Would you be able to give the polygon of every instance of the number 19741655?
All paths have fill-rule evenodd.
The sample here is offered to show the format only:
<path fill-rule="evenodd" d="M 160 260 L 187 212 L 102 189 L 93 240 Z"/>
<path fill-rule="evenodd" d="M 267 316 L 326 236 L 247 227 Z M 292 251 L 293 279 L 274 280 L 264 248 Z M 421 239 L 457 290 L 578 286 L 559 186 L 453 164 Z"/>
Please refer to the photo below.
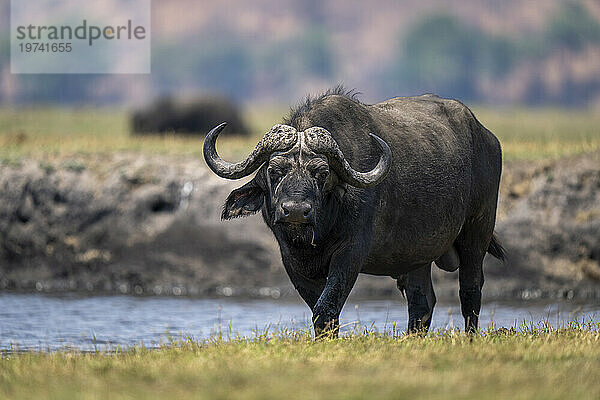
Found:
<path fill-rule="evenodd" d="M 48 52 L 55 53 L 69 53 L 72 51 L 72 47 L 71 43 L 51 43 L 31 42 L 26 43 L 20 43 L 19 46 L 21 52 L 24 53 Z"/>

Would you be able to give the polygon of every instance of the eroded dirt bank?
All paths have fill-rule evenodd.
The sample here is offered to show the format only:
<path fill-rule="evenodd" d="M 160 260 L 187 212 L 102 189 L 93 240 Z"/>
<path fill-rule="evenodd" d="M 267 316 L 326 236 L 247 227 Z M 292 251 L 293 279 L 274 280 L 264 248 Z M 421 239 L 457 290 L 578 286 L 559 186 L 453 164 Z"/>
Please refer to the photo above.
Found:
<path fill-rule="evenodd" d="M 25 160 L 0 166 L 0 290 L 72 291 L 169 295 L 235 295 L 280 296 L 294 293 L 281 265 L 277 246 L 259 216 L 228 222 L 219 222 L 221 205 L 229 191 L 241 183 L 220 180 L 210 173 L 200 159 L 138 154 L 116 154 L 45 160 Z M 600 297 L 600 153 L 553 161 L 506 163 L 502 184 L 497 231 L 510 257 L 505 266 L 490 258 L 486 262 L 485 294 L 488 298 L 557 296 L 576 297 Z M 354 293 L 366 295 L 398 295 L 393 281 L 388 278 L 361 277 Z M 435 270 L 438 298 L 456 294 L 457 275 Z"/>

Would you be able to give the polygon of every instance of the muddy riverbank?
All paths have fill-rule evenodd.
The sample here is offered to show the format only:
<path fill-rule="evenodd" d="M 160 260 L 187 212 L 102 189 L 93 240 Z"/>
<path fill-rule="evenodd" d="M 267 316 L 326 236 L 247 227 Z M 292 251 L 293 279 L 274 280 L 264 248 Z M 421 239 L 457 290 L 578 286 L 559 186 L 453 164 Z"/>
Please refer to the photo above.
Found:
<path fill-rule="evenodd" d="M 258 216 L 227 222 L 219 221 L 221 206 L 229 191 L 241 183 L 221 180 L 210 173 L 199 158 L 124 153 L 39 160 L 26 159 L 0 165 L 0 290 L 53 292 L 76 291 L 95 293 L 125 293 L 143 295 L 246 295 L 266 297 L 293 295 L 293 290 L 282 268 L 276 243 Z M 559 160 L 505 163 L 496 229 L 510 257 L 505 265 L 487 258 L 485 293 L 488 298 L 520 297 L 600 297 L 600 154 L 596 153 Z M 392 279 L 364 276 L 359 281 L 354 293 L 369 296 L 399 295 Z M 434 275 L 439 298 L 456 294 L 457 275 L 436 270 Z"/>

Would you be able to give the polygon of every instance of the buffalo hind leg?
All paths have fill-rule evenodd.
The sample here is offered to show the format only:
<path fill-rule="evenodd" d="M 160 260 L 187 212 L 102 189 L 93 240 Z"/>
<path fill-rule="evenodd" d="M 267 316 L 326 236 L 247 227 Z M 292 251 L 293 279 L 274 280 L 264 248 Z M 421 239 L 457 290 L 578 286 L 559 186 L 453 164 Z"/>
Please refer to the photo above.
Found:
<path fill-rule="evenodd" d="M 461 259 L 461 266 L 459 269 L 459 294 L 461 307 L 461 311 L 465 321 L 465 331 L 471 333 L 477 331 L 479 315 L 481 307 L 482 288 L 484 283 L 482 264 L 483 257 L 477 257 L 471 254 L 464 263 Z"/>
<path fill-rule="evenodd" d="M 464 226 L 460 236 L 456 240 L 455 245 L 460 259 L 459 276 L 459 294 L 461 306 L 461 311 L 465 321 L 465 331 L 471 333 L 477 331 L 478 327 L 478 322 L 481 306 L 482 288 L 484 283 L 483 264 L 483 260 L 489 246 L 493 233 L 494 219 L 492 218 L 491 223 L 484 223 L 481 221 Z"/>
<path fill-rule="evenodd" d="M 398 280 L 398 287 L 405 292 L 408 304 L 408 311 L 409 315 L 408 328 L 408 333 L 425 332 L 429 329 L 431 322 L 436 299 L 431 278 L 431 264 L 427 264 L 406 274 Z"/>

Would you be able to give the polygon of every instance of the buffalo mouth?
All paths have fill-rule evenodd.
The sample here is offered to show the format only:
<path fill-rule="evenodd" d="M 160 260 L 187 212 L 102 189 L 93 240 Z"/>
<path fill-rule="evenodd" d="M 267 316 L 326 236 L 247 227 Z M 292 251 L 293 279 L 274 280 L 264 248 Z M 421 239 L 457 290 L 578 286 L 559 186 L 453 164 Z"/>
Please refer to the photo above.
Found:
<path fill-rule="evenodd" d="M 281 221 L 276 224 L 287 242 L 297 246 L 306 247 L 314 245 L 315 239 L 315 227 L 314 223 L 310 222 L 298 223 Z"/>
<path fill-rule="evenodd" d="M 275 224 L 282 226 L 287 227 L 290 229 L 299 229 L 303 227 L 314 226 L 314 222 L 312 221 L 290 221 L 280 220 L 275 222 L 277 223 Z"/>

